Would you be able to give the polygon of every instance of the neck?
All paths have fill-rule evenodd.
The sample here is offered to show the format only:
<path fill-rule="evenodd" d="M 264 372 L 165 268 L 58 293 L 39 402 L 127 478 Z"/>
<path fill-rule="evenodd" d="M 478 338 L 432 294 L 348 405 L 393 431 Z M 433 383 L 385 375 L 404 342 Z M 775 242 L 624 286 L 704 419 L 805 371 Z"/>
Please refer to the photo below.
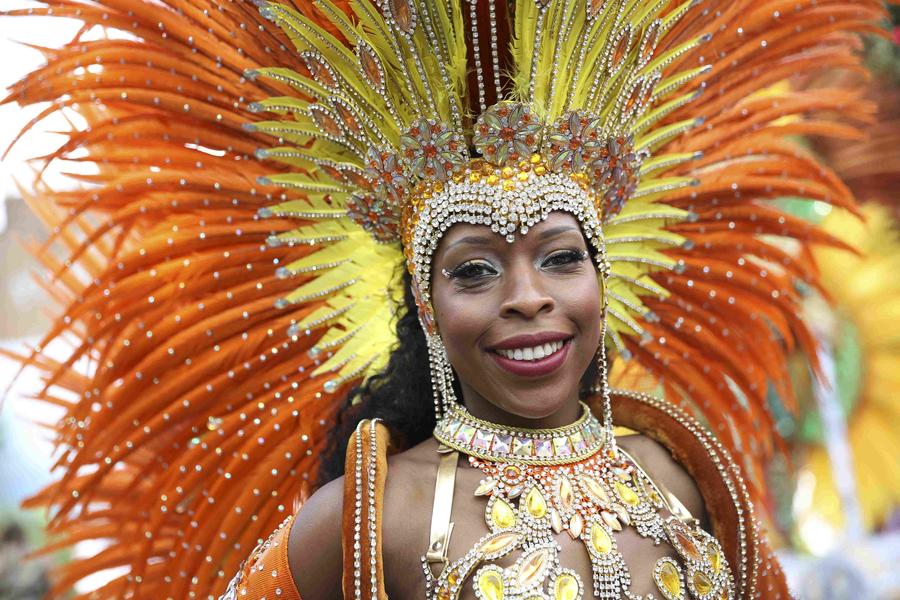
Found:
<path fill-rule="evenodd" d="M 581 407 L 577 394 L 567 400 L 555 411 L 549 415 L 537 418 L 525 417 L 505 410 L 496 404 L 488 400 L 467 386 L 463 385 L 463 404 L 474 417 L 494 424 L 527 429 L 550 429 L 562 427 L 572 424 L 581 417 Z"/>

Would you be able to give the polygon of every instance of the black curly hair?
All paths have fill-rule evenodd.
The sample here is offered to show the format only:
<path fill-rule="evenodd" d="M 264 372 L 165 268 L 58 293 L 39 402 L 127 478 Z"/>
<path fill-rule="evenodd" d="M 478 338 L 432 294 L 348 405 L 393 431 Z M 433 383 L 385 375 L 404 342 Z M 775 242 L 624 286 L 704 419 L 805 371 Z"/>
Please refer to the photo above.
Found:
<path fill-rule="evenodd" d="M 425 334 L 418 319 L 417 309 L 411 286 L 412 278 L 403 263 L 397 270 L 401 269 L 405 301 L 398 308 L 396 316 L 396 335 L 398 344 L 391 353 L 386 367 L 380 372 L 367 378 L 364 382 L 349 392 L 338 414 L 337 420 L 328 434 L 328 441 L 321 460 L 318 481 L 321 486 L 343 474 L 346 449 L 351 434 L 362 419 L 380 418 L 391 431 L 393 445 L 408 449 L 430 437 L 436 423 Z"/>

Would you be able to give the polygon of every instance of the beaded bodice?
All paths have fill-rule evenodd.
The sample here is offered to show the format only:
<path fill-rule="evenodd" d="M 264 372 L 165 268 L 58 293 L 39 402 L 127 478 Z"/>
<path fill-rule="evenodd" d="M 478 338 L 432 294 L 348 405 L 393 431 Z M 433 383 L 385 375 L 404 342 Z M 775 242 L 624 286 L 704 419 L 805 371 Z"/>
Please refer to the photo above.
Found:
<path fill-rule="evenodd" d="M 631 573 L 618 547 L 616 537 L 628 527 L 657 544 L 669 544 L 675 552 L 656 561 L 652 576 L 663 599 L 721 600 L 734 597 L 734 583 L 719 542 L 699 526 L 682 507 L 648 476 L 635 459 L 621 449 L 585 407 L 585 415 L 574 425 L 556 430 L 529 431 L 506 428 L 480 421 L 464 412 L 446 416 L 434 433 L 449 451 L 467 453 L 470 467 L 481 470 L 483 478 L 473 494 L 485 498 L 484 519 L 487 531 L 463 556 L 452 560 L 436 577 L 423 559 L 429 598 L 442 600 L 458 598 L 468 580 L 479 600 L 571 600 L 594 597 L 610 600 L 642 598 L 631 593 Z M 582 543 L 591 563 L 592 582 L 584 582 L 578 573 L 562 562 L 558 536 L 567 536 Z M 531 449 L 516 453 L 512 447 Z M 505 557 L 506 568 L 496 563 Z M 544 448 L 542 457 L 536 449 Z"/>

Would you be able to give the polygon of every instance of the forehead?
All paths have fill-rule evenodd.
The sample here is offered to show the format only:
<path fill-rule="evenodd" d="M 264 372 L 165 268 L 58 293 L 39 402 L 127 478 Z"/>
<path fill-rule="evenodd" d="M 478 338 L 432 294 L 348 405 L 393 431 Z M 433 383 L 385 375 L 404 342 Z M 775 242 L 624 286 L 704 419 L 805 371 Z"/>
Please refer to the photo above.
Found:
<path fill-rule="evenodd" d="M 470 243 L 481 245 L 488 244 L 512 248 L 524 244 L 537 243 L 549 237 L 572 231 L 583 235 L 581 224 L 572 214 L 566 212 L 558 211 L 549 214 L 546 218 L 529 229 L 525 235 L 518 233 L 512 243 L 508 242 L 505 235 L 493 232 L 489 226 L 460 223 L 453 225 L 443 236 L 438 246 L 436 257 L 453 248 L 457 248 Z"/>

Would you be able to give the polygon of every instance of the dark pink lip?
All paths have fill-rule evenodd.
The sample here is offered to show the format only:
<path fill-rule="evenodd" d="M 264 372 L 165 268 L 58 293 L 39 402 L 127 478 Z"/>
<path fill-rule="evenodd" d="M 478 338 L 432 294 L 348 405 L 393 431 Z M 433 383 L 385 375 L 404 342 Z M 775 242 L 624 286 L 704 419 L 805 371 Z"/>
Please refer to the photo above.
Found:
<path fill-rule="evenodd" d="M 495 352 L 489 352 L 489 354 L 501 368 L 510 373 L 517 376 L 534 378 L 549 375 L 562 366 L 566 359 L 571 344 L 568 339 L 559 351 L 542 359 L 531 361 L 521 361 L 506 358 Z M 561 338 L 555 338 L 542 342 L 534 342 L 533 345 L 555 341 Z M 530 346 L 532 342 L 524 344 L 518 344 L 512 347 Z"/>
<path fill-rule="evenodd" d="M 510 350 L 518 348 L 532 347 L 558 341 L 565 341 L 573 337 L 571 334 L 556 332 L 542 332 L 535 334 L 521 334 L 506 339 L 490 347 L 489 350 L 495 350 L 499 349 Z"/>

